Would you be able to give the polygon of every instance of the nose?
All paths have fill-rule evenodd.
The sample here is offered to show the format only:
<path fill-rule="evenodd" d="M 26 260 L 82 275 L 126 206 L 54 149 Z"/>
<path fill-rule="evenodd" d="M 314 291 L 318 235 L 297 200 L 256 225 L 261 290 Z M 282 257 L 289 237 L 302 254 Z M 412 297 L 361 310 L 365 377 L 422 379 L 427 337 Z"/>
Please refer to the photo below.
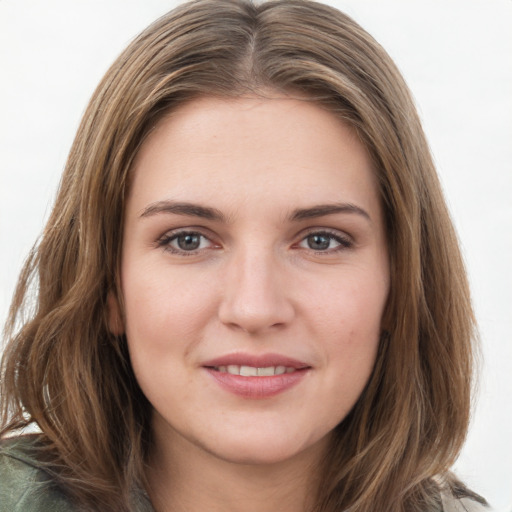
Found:
<path fill-rule="evenodd" d="M 219 309 L 219 318 L 222 323 L 234 329 L 238 329 L 251 334 L 263 333 L 269 330 L 282 328 L 291 322 L 295 314 L 294 306 L 287 295 L 286 277 L 283 273 L 275 255 L 269 252 L 248 250 L 233 256 L 227 264 L 225 284 Z"/>

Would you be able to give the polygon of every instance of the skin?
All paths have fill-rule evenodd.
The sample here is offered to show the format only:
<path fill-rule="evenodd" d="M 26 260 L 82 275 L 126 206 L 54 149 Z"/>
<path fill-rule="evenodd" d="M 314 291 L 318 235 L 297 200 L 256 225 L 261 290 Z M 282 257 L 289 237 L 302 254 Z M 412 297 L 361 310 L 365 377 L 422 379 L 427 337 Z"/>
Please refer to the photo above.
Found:
<path fill-rule="evenodd" d="M 370 158 L 355 134 L 331 113 L 304 99 L 274 96 L 233 99 L 203 98 L 187 103 L 161 121 L 142 146 L 134 166 L 134 180 L 127 203 L 120 279 L 125 309 L 123 322 L 114 303 L 110 325 L 113 331 L 125 330 L 135 376 L 154 409 L 152 422 L 155 442 L 148 477 L 152 501 L 159 512 L 186 510 L 260 511 L 265 510 L 296 511 L 308 509 L 315 469 L 328 446 L 332 430 L 354 406 L 371 374 L 381 331 L 381 320 L 389 289 L 389 264 L 379 194 Z M 309 365 L 302 379 L 291 388 L 267 398 L 253 399 L 226 392 L 203 366 L 206 360 L 239 352 L 254 355 L 273 353 L 293 358 Z M 206 218 L 193 209 L 176 211 L 175 203 L 190 203 L 214 209 L 223 218 Z M 311 208 L 335 204 L 336 211 L 319 213 Z M 308 215 L 294 215 L 299 210 L 306 210 Z"/>

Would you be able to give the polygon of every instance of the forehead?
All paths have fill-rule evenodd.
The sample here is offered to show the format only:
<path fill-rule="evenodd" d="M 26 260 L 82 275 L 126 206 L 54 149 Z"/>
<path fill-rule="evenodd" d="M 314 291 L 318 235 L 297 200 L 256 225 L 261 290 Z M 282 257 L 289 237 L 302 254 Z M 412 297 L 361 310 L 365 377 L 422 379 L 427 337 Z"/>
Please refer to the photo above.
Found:
<path fill-rule="evenodd" d="M 172 112 L 160 121 L 141 147 L 134 164 L 131 196 L 141 203 L 169 196 L 176 199 L 197 200 L 229 203 L 235 196 L 249 198 L 273 198 L 276 202 L 298 201 L 306 194 L 311 202 L 355 200 L 366 202 L 378 195 L 371 159 L 355 132 L 332 113 L 307 99 L 284 96 L 244 97 L 236 99 L 204 98 L 195 99 Z"/>

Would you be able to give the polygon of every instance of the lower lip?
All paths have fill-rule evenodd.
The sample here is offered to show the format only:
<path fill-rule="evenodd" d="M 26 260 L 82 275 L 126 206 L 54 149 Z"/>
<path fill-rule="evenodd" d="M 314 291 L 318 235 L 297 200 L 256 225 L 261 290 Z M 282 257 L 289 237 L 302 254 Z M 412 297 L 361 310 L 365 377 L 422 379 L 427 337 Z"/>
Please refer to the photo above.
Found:
<path fill-rule="evenodd" d="M 298 384 L 305 376 L 310 369 L 302 369 L 289 373 L 271 376 L 249 377 L 240 376 L 218 371 L 211 368 L 205 368 L 208 372 L 222 388 L 238 396 L 249 399 L 263 399 L 272 397 L 284 392 Z"/>

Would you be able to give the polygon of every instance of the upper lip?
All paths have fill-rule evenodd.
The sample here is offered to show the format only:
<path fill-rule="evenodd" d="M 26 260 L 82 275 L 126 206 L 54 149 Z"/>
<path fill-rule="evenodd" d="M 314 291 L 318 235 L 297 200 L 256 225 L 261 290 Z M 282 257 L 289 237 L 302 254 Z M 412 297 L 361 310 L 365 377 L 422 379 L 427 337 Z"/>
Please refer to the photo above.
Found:
<path fill-rule="evenodd" d="M 278 354 L 264 354 L 258 355 L 242 353 L 230 353 L 201 363 L 203 367 L 216 367 L 232 365 L 247 366 L 259 368 L 282 366 L 290 368 L 300 369 L 309 368 L 310 365 L 296 359 L 286 356 Z"/>

